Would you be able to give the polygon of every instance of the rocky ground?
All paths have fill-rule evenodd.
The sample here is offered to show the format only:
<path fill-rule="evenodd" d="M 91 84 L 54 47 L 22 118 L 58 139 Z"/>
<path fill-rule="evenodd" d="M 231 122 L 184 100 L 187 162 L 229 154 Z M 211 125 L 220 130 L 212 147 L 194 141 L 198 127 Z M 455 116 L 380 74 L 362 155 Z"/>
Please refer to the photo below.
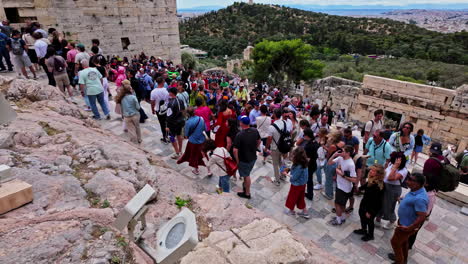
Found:
<path fill-rule="evenodd" d="M 157 192 L 157 198 L 149 204 L 149 211 L 147 215 L 148 229 L 143 238 L 151 244 L 156 240 L 155 234 L 160 225 L 178 213 L 179 209 L 174 203 L 176 195 L 191 200 L 189 206 L 197 216 L 200 239 L 204 239 L 197 250 L 187 256 L 183 263 L 214 263 L 205 258 L 199 257 L 199 251 L 225 252 L 220 257 L 223 261 L 215 263 L 248 263 L 240 260 L 241 253 L 247 250 L 250 254 L 262 256 L 258 263 L 339 263 L 340 261 L 321 249 L 314 243 L 303 238 L 273 220 L 265 220 L 265 215 L 231 194 L 216 195 L 203 193 L 203 187 L 196 181 L 171 168 L 162 158 L 139 147 L 103 129 L 74 103 L 67 99 L 55 88 L 36 81 L 0 76 L 0 90 L 12 104 L 19 116 L 10 124 L 0 128 L 0 164 L 11 165 L 13 176 L 33 185 L 34 202 L 0 216 L 0 264 L 34 263 L 152 263 L 151 259 L 123 235 L 110 226 L 119 211 L 145 184 L 150 184 Z M 216 244 L 220 236 L 235 239 L 240 246 L 232 249 L 219 249 Z M 284 243 L 261 246 L 276 237 Z M 261 232 L 273 226 L 273 231 Z M 263 227 L 252 229 L 252 225 Z M 237 232 L 239 236 L 231 237 Z"/>

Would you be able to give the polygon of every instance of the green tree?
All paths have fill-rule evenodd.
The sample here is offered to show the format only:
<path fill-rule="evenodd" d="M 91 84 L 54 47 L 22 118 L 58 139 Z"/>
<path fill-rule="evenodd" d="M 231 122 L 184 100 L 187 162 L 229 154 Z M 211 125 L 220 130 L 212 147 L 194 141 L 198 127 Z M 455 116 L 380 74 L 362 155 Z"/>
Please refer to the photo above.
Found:
<path fill-rule="evenodd" d="M 198 61 L 196 57 L 193 54 L 185 52 L 182 52 L 181 57 L 182 63 L 186 69 L 190 69 L 189 68 L 195 69 L 198 63 Z"/>
<path fill-rule="evenodd" d="M 261 81 L 271 80 L 275 86 L 281 84 L 285 86 L 285 90 L 293 84 L 302 80 L 307 81 L 321 77 L 324 64 L 317 60 L 310 59 L 315 51 L 315 48 L 299 39 L 285 40 L 276 42 L 266 40 L 259 43 L 255 46 L 252 56 L 254 61 L 253 74 L 254 80 Z"/>

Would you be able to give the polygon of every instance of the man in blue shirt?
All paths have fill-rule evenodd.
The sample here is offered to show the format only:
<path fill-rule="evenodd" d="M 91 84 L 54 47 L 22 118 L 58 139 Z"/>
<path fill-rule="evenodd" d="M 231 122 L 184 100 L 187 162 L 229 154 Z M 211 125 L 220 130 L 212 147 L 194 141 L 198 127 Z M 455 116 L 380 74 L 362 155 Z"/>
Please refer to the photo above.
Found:
<path fill-rule="evenodd" d="M 7 48 L 7 43 L 9 39 L 8 36 L 3 33 L 0 32 L 0 72 L 5 72 L 6 70 L 5 66 L 3 63 L 3 59 L 4 57 L 7 64 L 8 70 L 9 71 L 13 71 L 13 66 L 11 62 L 9 52 Z"/>
<path fill-rule="evenodd" d="M 398 224 L 391 240 L 391 244 L 394 252 L 394 254 L 389 254 L 389 258 L 399 264 L 407 263 L 408 259 L 409 238 L 419 230 L 426 218 L 429 199 L 425 189 L 424 190 L 425 179 L 424 175 L 420 173 L 415 173 L 407 178 L 407 184 L 410 191 L 401 201 L 398 211 Z"/>
<path fill-rule="evenodd" d="M 383 139 L 384 133 L 381 129 L 374 132 L 373 137 L 368 140 L 365 146 L 365 154 L 370 155 L 370 156 L 367 160 L 367 166 L 369 167 L 375 164 L 379 164 L 386 167 L 385 165 L 389 162 L 392 149 L 390 145 Z"/>

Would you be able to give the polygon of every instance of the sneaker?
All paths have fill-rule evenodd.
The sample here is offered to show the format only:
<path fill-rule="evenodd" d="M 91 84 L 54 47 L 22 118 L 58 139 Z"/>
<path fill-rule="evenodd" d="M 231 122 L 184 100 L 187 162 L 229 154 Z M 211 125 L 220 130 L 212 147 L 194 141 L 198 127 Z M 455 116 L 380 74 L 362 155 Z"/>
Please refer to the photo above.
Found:
<path fill-rule="evenodd" d="M 110 114 L 106 116 L 106 120 L 110 120 L 111 118 Z"/>
<path fill-rule="evenodd" d="M 92 111 L 91 108 L 85 108 L 84 111 Z"/>
<path fill-rule="evenodd" d="M 384 225 L 383 226 L 384 229 L 388 229 L 389 230 L 394 228 L 395 227 L 395 223 L 393 223 L 389 221 L 390 222 L 388 222 Z"/>
<path fill-rule="evenodd" d="M 387 255 L 390 260 L 395 261 L 395 254 L 394 253 L 390 253 Z"/>
<path fill-rule="evenodd" d="M 6 69 L 2 69 L 1 71 L 0 69 L 0 73 L 4 73 L 8 71 Z"/>
<path fill-rule="evenodd" d="M 310 219 L 310 215 L 307 213 L 301 212 L 300 211 L 297 215 L 306 219 Z"/>
<path fill-rule="evenodd" d="M 360 239 L 366 242 L 372 240 L 374 240 L 374 237 L 367 234 L 365 235 Z"/>
<path fill-rule="evenodd" d="M 296 212 L 294 211 L 292 211 L 288 209 L 287 208 L 284 212 L 284 214 L 292 216 L 295 216 L 296 214 Z"/>
<path fill-rule="evenodd" d="M 165 144 L 169 144 L 170 143 L 169 140 L 168 140 L 164 138 L 159 139 Z"/>
<path fill-rule="evenodd" d="M 367 231 L 363 229 L 356 229 L 358 230 L 354 230 L 353 233 L 360 235 L 367 235 Z"/>
<path fill-rule="evenodd" d="M 305 194 L 305 198 L 307 198 L 309 200 L 313 201 L 313 194 L 311 195 L 307 193 Z"/>
<path fill-rule="evenodd" d="M 329 221 L 329 224 L 336 226 L 341 225 L 345 222 L 343 220 L 341 223 L 337 221 L 337 218 L 336 217 L 334 218 L 333 219 Z"/>
<path fill-rule="evenodd" d="M 345 209 L 345 211 L 347 214 L 351 214 L 352 213 L 354 209 L 350 207 L 349 207 Z"/>
<path fill-rule="evenodd" d="M 326 199 L 331 200 L 334 198 L 328 196 L 328 195 L 323 192 L 321 192 L 322 196 L 324 196 Z"/>
<path fill-rule="evenodd" d="M 313 188 L 314 190 L 318 190 L 322 189 L 322 185 L 320 184 L 316 184 Z"/>
<path fill-rule="evenodd" d="M 251 199 L 251 195 L 247 195 L 243 192 L 238 192 L 237 195 L 242 198 Z"/>
<path fill-rule="evenodd" d="M 379 221 L 375 220 L 374 223 L 376 227 L 382 227 L 383 225 L 381 221 Z"/>
<path fill-rule="evenodd" d="M 282 175 L 280 177 L 281 182 L 282 181 L 286 181 L 286 176 Z"/>
<path fill-rule="evenodd" d="M 181 156 L 177 153 L 174 153 L 171 157 L 171 159 L 177 159 Z"/>
<path fill-rule="evenodd" d="M 281 184 L 282 183 L 278 180 L 276 180 L 272 182 L 277 186 L 280 186 Z"/>

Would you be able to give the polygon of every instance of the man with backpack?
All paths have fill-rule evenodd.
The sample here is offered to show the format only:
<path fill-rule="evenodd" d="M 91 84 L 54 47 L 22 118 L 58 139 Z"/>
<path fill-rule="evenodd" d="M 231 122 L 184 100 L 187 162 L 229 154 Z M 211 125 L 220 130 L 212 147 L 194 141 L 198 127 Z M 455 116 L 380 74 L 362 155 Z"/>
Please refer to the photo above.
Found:
<path fill-rule="evenodd" d="M 25 78 L 29 79 L 28 72 L 27 74 L 26 67 L 29 67 L 33 75 L 33 79 L 37 79 L 36 73 L 27 53 L 27 46 L 25 42 L 21 37 L 20 31 L 16 30 L 12 30 L 12 38 L 7 41 L 6 45 L 13 55 L 13 58 L 15 62 L 15 65 L 21 69 L 21 71 Z M 12 66 L 10 60 L 9 56 L 8 56 L 7 62 L 9 70 L 10 70 Z M 4 70 L 3 63 L 0 63 L 0 67 Z M 1 62 L 1 55 L 0 60 Z M 1 40 L 1 35 L 0 38 Z M 1 51 L 1 46 L 0 49 Z"/>
<path fill-rule="evenodd" d="M 56 84 L 56 85 L 62 92 L 66 93 L 67 90 L 70 97 L 73 97 L 73 92 L 71 88 L 70 83 L 67 72 L 67 66 L 66 62 L 63 57 L 56 55 L 54 47 L 50 46 L 49 45 L 47 53 L 52 54 L 46 61 L 46 64 L 49 72 L 53 74 Z"/>
<path fill-rule="evenodd" d="M 136 77 L 139 83 L 140 89 L 140 90 L 145 92 L 145 100 L 150 100 L 151 94 L 152 89 L 153 91 L 154 83 L 152 77 L 150 76 L 146 73 L 144 68 L 140 68 L 138 73 L 137 73 Z"/>
<path fill-rule="evenodd" d="M 365 146 L 364 154 L 369 155 L 367 162 L 367 168 L 363 176 L 360 180 L 362 186 L 365 182 L 365 178 L 367 177 L 368 171 L 371 166 L 375 164 L 379 164 L 385 167 L 390 160 L 390 155 L 392 151 L 392 148 L 390 144 L 384 140 L 383 135 L 384 137 L 384 130 L 376 130 L 371 138 L 367 142 Z"/>
<path fill-rule="evenodd" d="M 459 183 L 460 179 L 460 173 L 457 168 L 450 164 L 450 161 L 442 155 L 442 145 L 438 142 L 432 142 L 430 149 L 431 157 L 425 161 L 423 168 L 423 174 L 426 178 L 426 182 L 431 186 L 434 186 L 435 191 L 449 192 L 454 191 L 457 187 Z"/>
<path fill-rule="evenodd" d="M 374 119 L 367 122 L 365 126 L 361 132 L 361 136 L 363 137 L 363 143 L 365 147 L 367 143 L 367 142 L 372 135 L 374 135 L 374 132 L 378 130 L 382 130 L 383 128 L 383 123 L 382 119 L 384 113 L 382 109 L 379 109 L 374 112 Z"/>
<path fill-rule="evenodd" d="M 182 143 L 183 139 L 182 134 L 182 129 L 185 125 L 185 118 L 183 112 L 185 109 L 184 103 L 177 97 L 177 92 L 178 94 L 177 88 L 169 88 L 169 98 L 167 111 L 166 126 L 166 130 L 169 135 L 170 142 L 171 142 L 174 149 L 175 153 L 171 158 L 174 159 L 178 159 L 182 153 Z"/>
<path fill-rule="evenodd" d="M 279 187 L 280 181 L 285 176 L 280 176 L 280 168 L 282 161 L 282 155 L 287 153 L 291 150 L 292 144 L 290 133 L 290 131 L 288 130 L 286 121 L 281 120 L 282 113 L 282 109 L 275 109 L 272 116 L 273 124 L 269 127 L 268 131 L 268 135 L 267 142 L 265 147 L 269 151 L 272 158 L 273 167 L 275 179 L 274 184 Z"/>

